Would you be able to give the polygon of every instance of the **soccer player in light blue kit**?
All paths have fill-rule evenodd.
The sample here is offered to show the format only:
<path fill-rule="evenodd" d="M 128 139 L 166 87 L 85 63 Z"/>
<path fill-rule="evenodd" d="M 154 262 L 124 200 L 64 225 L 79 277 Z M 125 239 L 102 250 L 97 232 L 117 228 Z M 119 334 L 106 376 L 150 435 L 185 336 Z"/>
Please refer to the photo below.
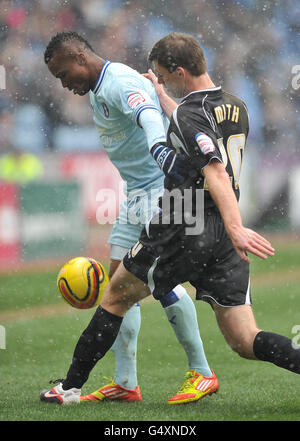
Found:
<path fill-rule="evenodd" d="M 168 121 L 162 111 L 152 83 L 137 72 L 124 64 L 106 61 L 97 55 L 87 41 L 75 32 L 64 32 L 53 37 L 45 52 L 45 60 L 52 74 L 61 80 L 63 86 L 82 96 L 89 92 L 91 105 L 93 109 L 93 118 L 99 133 L 101 141 L 111 161 L 116 167 L 125 183 L 127 199 L 121 204 L 119 215 L 113 227 L 109 240 L 111 247 L 110 277 L 128 250 L 138 241 L 142 228 L 152 216 L 154 211 L 158 209 L 157 202 L 159 196 L 163 191 L 163 183 L 166 173 L 178 174 L 179 179 L 182 172 L 176 169 L 176 157 L 164 162 L 168 167 L 161 170 L 149 152 L 155 144 L 165 142 Z M 137 379 L 136 362 L 137 339 L 140 327 L 140 307 L 137 303 L 125 315 L 118 335 L 112 348 L 116 362 L 115 376 L 111 383 L 88 395 L 81 396 L 81 401 L 100 401 L 106 399 L 113 399 L 125 401 L 141 401 L 141 394 Z M 206 359 L 199 331 L 194 304 L 184 288 L 179 285 L 163 297 L 161 303 L 179 342 L 183 346 L 187 356 L 189 368 L 188 375 L 197 372 L 205 377 L 212 377 L 212 373 Z M 202 396 L 197 396 L 197 400 L 210 392 L 204 390 Z M 61 387 L 66 390 L 63 383 L 52 390 Z M 83 384 L 78 384 L 79 389 Z"/>

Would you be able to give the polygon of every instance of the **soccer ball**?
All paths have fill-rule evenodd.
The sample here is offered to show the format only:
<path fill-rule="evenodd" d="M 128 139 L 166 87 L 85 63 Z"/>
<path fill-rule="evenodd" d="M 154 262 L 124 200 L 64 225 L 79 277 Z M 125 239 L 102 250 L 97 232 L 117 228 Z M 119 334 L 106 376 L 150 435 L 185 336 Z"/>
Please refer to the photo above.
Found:
<path fill-rule="evenodd" d="M 101 302 L 105 287 L 109 281 L 109 277 L 104 267 L 94 259 L 85 257 L 76 257 L 67 262 L 60 270 L 57 279 L 57 287 L 63 299 L 73 307 L 80 309 L 88 309 L 96 306 Z"/>

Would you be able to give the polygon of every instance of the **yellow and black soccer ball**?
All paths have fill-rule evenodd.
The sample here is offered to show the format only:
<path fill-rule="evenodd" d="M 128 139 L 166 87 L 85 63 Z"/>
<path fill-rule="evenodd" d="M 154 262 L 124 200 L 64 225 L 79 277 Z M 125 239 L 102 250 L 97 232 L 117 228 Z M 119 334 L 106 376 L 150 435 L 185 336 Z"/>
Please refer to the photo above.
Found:
<path fill-rule="evenodd" d="M 95 307 L 100 303 L 106 286 L 109 281 L 109 277 L 105 269 L 102 264 L 91 258 L 85 257 L 76 257 L 67 262 L 60 270 L 57 279 L 57 284 L 58 290 L 65 301 L 73 307 L 80 309 L 87 309 Z"/>

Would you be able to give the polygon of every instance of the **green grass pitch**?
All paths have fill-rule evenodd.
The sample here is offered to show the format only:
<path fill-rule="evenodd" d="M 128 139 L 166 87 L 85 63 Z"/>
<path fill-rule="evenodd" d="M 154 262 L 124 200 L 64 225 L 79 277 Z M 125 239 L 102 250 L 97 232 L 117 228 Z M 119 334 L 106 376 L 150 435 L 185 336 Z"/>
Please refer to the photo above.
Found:
<path fill-rule="evenodd" d="M 173 332 L 159 303 L 154 301 L 146 301 L 141 305 L 142 323 L 138 346 L 138 375 L 143 397 L 142 403 L 120 403 L 116 402 L 88 403 L 70 406 L 48 405 L 39 401 L 40 390 L 50 387 L 49 380 L 64 377 L 71 359 L 75 343 L 94 311 L 78 311 L 63 303 L 56 289 L 56 269 L 55 271 L 4 275 L 0 276 L 0 323 L 6 330 L 6 349 L 0 349 L 0 421 L 214 421 L 300 421 L 300 377 L 270 364 L 242 359 L 228 348 L 218 328 L 211 308 L 205 302 L 195 302 L 201 334 L 208 359 L 220 382 L 219 392 L 196 403 L 183 406 L 169 406 L 166 400 L 175 393 L 182 383 L 187 364 L 183 349 L 177 344 Z M 252 296 L 257 323 L 263 329 L 279 333 L 300 340 L 300 247 L 296 244 L 277 248 L 276 256 L 265 261 L 252 258 Z M 107 383 L 104 377 L 114 376 L 114 355 L 110 352 L 96 365 L 82 391 L 86 394 Z M 190 294 L 194 299 L 194 291 L 187 284 Z"/>

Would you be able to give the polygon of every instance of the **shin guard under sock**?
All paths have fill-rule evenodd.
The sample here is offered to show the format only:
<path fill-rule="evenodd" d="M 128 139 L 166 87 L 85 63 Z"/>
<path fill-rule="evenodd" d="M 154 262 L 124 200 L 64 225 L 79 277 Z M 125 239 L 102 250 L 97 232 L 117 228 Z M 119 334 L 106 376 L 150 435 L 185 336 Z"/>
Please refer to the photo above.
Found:
<path fill-rule="evenodd" d="M 256 357 L 260 360 L 270 362 L 280 367 L 296 373 L 300 374 L 300 348 L 298 348 L 294 345 L 292 340 L 286 337 L 271 332 L 259 331 L 255 338 L 253 345 L 253 350 Z"/>
<path fill-rule="evenodd" d="M 141 323 L 140 305 L 138 303 L 128 310 L 124 317 L 117 337 L 111 349 L 114 353 L 116 366 L 115 371 L 115 383 L 124 388 L 132 390 L 136 388 L 138 384 L 137 379 L 137 368 L 136 364 L 137 350 L 137 341 Z"/>
<path fill-rule="evenodd" d="M 88 326 L 80 337 L 74 351 L 73 358 L 66 378 L 62 384 L 64 391 L 73 387 L 77 388 L 81 388 L 83 384 L 87 381 L 89 374 L 99 359 L 101 359 L 113 344 L 118 334 L 123 318 L 110 313 L 100 306 L 97 309 Z"/>

